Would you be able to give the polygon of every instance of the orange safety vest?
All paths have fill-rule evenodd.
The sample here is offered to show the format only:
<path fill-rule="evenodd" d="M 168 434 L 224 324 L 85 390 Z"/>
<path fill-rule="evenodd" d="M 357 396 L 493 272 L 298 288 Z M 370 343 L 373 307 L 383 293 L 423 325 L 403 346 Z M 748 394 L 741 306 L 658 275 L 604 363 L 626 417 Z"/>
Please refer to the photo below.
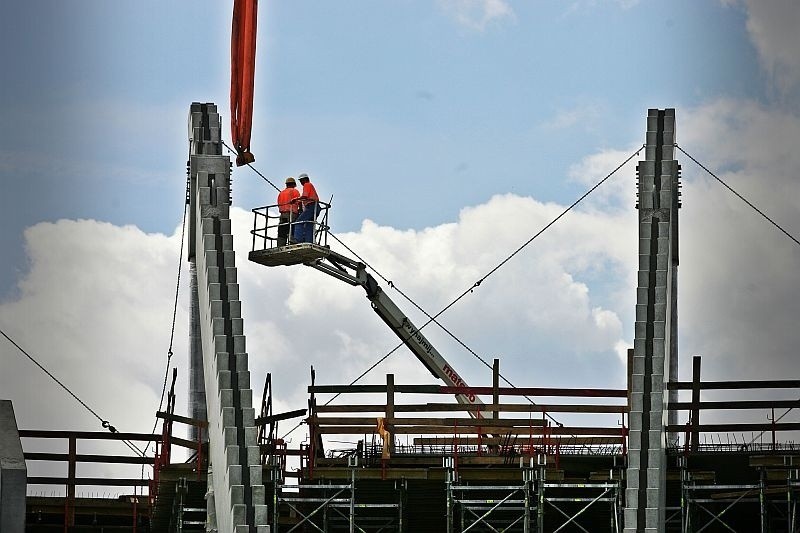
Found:
<path fill-rule="evenodd" d="M 314 186 L 311 182 L 306 182 L 303 186 L 303 191 L 302 196 L 304 197 L 303 204 L 304 206 L 311 202 L 319 202 L 319 198 L 316 190 Z"/>
<path fill-rule="evenodd" d="M 290 212 L 296 214 L 299 212 L 299 206 L 297 202 L 292 202 L 292 200 L 299 198 L 300 194 L 296 188 L 287 187 L 279 193 L 277 201 L 279 212 L 284 213 Z"/>

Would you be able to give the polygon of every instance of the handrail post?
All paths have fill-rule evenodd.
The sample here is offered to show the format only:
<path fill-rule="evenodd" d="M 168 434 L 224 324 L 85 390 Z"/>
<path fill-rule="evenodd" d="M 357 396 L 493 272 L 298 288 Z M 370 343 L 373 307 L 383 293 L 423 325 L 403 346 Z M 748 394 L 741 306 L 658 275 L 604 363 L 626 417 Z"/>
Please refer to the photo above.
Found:
<path fill-rule="evenodd" d="M 395 451 L 394 432 L 394 392 L 395 394 L 394 378 L 394 374 L 386 374 L 387 392 L 385 415 L 386 428 L 389 436 L 389 441 L 388 450 L 390 455 L 393 456 Z"/>
<path fill-rule="evenodd" d="M 70 527 L 74 526 L 74 508 L 75 500 L 76 468 L 76 442 L 77 440 L 75 436 L 68 437 L 68 463 L 67 496 L 65 518 L 65 531 Z"/>
<path fill-rule="evenodd" d="M 700 399 L 701 367 L 701 357 L 696 354 L 693 358 L 692 393 L 692 402 L 690 419 L 692 424 L 691 437 L 691 446 L 690 448 L 692 452 L 697 452 L 699 448 L 699 435 L 700 411 L 699 407 Z"/>

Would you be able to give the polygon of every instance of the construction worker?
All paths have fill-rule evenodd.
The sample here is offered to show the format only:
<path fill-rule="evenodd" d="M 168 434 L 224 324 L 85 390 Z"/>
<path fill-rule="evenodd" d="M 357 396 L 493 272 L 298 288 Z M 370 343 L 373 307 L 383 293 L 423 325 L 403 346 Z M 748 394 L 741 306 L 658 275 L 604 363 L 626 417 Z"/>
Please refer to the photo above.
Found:
<path fill-rule="evenodd" d="M 292 177 L 288 177 L 285 181 L 286 188 L 280 192 L 277 199 L 279 215 L 277 246 L 281 247 L 286 245 L 289 238 L 291 224 L 298 218 L 300 206 L 299 201 L 300 194 L 296 187 L 296 180 Z"/>
<path fill-rule="evenodd" d="M 315 221 L 320 212 L 319 199 L 318 195 L 314 186 L 310 181 L 308 175 L 304 173 L 297 178 L 303 186 L 302 193 L 298 200 L 302 209 L 294 226 L 294 240 L 299 243 L 305 242 L 312 243 L 314 238 L 314 229 Z"/>

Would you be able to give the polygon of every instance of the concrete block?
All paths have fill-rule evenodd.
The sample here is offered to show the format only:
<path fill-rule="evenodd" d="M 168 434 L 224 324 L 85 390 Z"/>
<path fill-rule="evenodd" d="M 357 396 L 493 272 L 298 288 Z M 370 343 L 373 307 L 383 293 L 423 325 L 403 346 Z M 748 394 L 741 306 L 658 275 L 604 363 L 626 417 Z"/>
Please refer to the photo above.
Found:
<path fill-rule="evenodd" d="M 663 411 L 663 399 L 664 397 L 663 392 L 657 391 L 655 392 L 651 392 L 650 399 L 650 407 L 651 411 Z"/>
<path fill-rule="evenodd" d="M 645 367 L 645 361 L 644 357 L 634 357 L 632 362 L 631 369 L 632 374 L 636 375 L 640 375 L 644 373 Z"/>
<path fill-rule="evenodd" d="M 637 430 L 630 430 L 629 435 L 629 448 L 632 450 L 641 450 L 641 431 Z"/>
<path fill-rule="evenodd" d="M 239 389 L 250 389 L 250 375 L 249 371 L 240 371 L 236 373 L 237 385 Z"/>
<path fill-rule="evenodd" d="M 227 371 L 219 371 L 217 377 L 218 385 L 220 390 L 228 389 L 232 389 L 231 372 Z"/>
<path fill-rule="evenodd" d="M 247 446 L 247 458 L 248 464 L 254 465 L 256 464 L 260 464 L 260 448 L 257 446 Z"/>
<path fill-rule="evenodd" d="M 647 505 L 648 509 L 653 508 L 657 509 L 661 504 L 661 500 L 664 495 L 663 491 L 658 488 L 653 488 L 647 487 Z M 658 485 L 653 485 L 653 487 L 658 487 Z"/>
<path fill-rule="evenodd" d="M 243 319 L 239 318 L 231 318 L 231 333 L 234 335 L 239 335 L 239 336 L 243 335 Z"/>
<path fill-rule="evenodd" d="M 227 283 L 232 284 L 237 283 L 238 273 L 237 269 L 234 267 L 227 267 L 223 270 L 225 270 L 225 274 Z"/>
<path fill-rule="evenodd" d="M 247 353 L 243 353 L 235 353 L 236 369 L 239 370 L 248 370 L 248 360 L 249 358 Z"/>
<path fill-rule="evenodd" d="M 234 283 L 227 283 L 227 293 L 229 301 L 234 301 L 239 300 L 239 288 L 238 284 Z"/>
<path fill-rule="evenodd" d="M 204 234 L 203 237 L 203 250 L 206 251 L 216 252 L 217 248 L 216 243 L 216 238 L 214 234 Z M 211 254 L 206 254 L 209 255 Z"/>
<path fill-rule="evenodd" d="M 245 501 L 244 496 L 245 492 L 245 488 L 242 484 L 238 484 L 231 487 L 231 502 L 235 505 L 239 504 L 243 505 Z"/>
<path fill-rule="evenodd" d="M 230 446 L 226 447 L 226 464 L 229 465 L 237 464 L 239 461 L 239 446 L 235 445 Z"/>
<path fill-rule="evenodd" d="M 244 389 L 240 391 L 240 408 L 252 408 L 252 389 Z"/>
<path fill-rule="evenodd" d="M 235 260 L 235 253 L 232 251 L 223 251 L 223 265 L 220 265 L 224 268 L 235 268 L 236 265 Z"/>
<path fill-rule="evenodd" d="M 219 352 L 223 352 L 227 354 L 228 350 L 228 340 L 226 336 L 214 336 L 214 351 L 218 353 L 217 356 L 218 359 L 220 357 Z"/>
<path fill-rule="evenodd" d="M 645 510 L 645 516 L 646 524 L 645 533 L 651 533 L 651 531 L 655 533 L 659 531 L 663 531 L 663 526 L 660 522 L 660 509 L 657 507 L 652 508 L 648 506 Z"/>
<path fill-rule="evenodd" d="M 651 411 L 649 414 L 649 428 L 657 428 L 663 426 L 663 412 L 659 410 L 657 411 Z"/>
<path fill-rule="evenodd" d="M 228 475 L 231 486 L 231 493 L 233 493 L 233 489 L 236 484 L 240 486 L 243 484 L 242 479 L 242 466 L 238 464 L 233 465 L 228 465 Z"/>
<path fill-rule="evenodd" d="M 644 400 L 643 393 L 637 391 L 631 393 L 630 398 L 631 406 L 631 412 L 640 412 L 643 410 L 643 406 Z"/>
<path fill-rule="evenodd" d="M 251 485 L 251 496 L 254 506 L 266 505 L 266 490 L 263 483 L 258 485 Z"/>
<path fill-rule="evenodd" d="M 234 403 L 233 396 L 233 389 L 222 389 L 219 394 L 220 400 L 220 405 L 223 407 L 233 407 Z"/>
<path fill-rule="evenodd" d="M 632 508 L 626 507 L 623 511 L 624 529 L 624 533 L 639 533 L 639 529 L 637 523 L 638 517 L 636 508 Z"/>
<path fill-rule="evenodd" d="M 242 504 L 232 505 L 232 521 L 236 529 L 235 528 L 236 533 L 249 533 L 249 529 L 246 525 L 246 506 Z M 242 525 L 245 529 L 243 530 L 239 529 Z"/>
<path fill-rule="evenodd" d="M 260 485 L 263 486 L 262 473 L 262 466 L 259 464 L 249 466 L 250 480 L 250 484 L 256 486 Z"/>
<path fill-rule="evenodd" d="M 233 338 L 233 351 L 236 355 L 236 353 L 246 353 L 246 343 L 244 335 L 235 335 Z"/>
<path fill-rule="evenodd" d="M 249 447 L 249 446 L 253 446 L 257 445 L 258 437 L 258 427 L 244 427 L 245 435 L 245 445 Z"/>
<path fill-rule="evenodd" d="M 254 517 L 256 525 L 267 524 L 269 521 L 269 510 L 267 505 L 261 504 L 254 507 Z M 254 492 L 257 487 L 253 487 Z M 262 485 L 261 489 L 265 488 Z"/>
<path fill-rule="evenodd" d="M 231 407 L 223 407 L 221 411 L 221 417 L 223 426 L 227 428 L 236 426 L 236 412 L 235 407 L 229 406 Z"/>
<path fill-rule="evenodd" d="M 255 410 L 252 408 L 241 408 L 242 418 L 242 423 L 243 427 L 250 427 L 255 425 L 254 419 L 255 417 Z"/>
<path fill-rule="evenodd" d="M 220 283 L 215 283 L 209 282 L 207 291 L 208 291 L 209 300 L 213 302 L 213 301 L 218 300 L 222 300 L 221 288 Z"/>
<path fill-rule="evenodd" d="M 232 319 L 238 318 L 242 318 L 241 311 L 241 302 L 237 300 L 229 302 L 229 314 Z"/>
<path fill-rule="evenodd" d="M 206 270 L 209 268 L 219 268 L 216 252 L 213 250 L 203 252 L 204 260 L 206 266 Z"/>
<path fill-rule="evenodd" d="M 628 455 L 628 471 L 634 470 L 638 470 L 641 466 L 640 453 L 642 453 L 638 450 L 629 450 Z M 631 485 L 631 481 L 629 478 L 628 483 L 628 487 L 635 488 Z"/>
<path fill-rule="evenodd" d="M 27 476 L 27 470 L 12 403 L 10 400 L 0 400 L 0 531 L 12 533 L 24 533 L 25 527 Z"/>
<path fill-rule="evenodd" d="M 663 427 L 657 425 L 657 429 L 650 429 L 648 433 L 649 435 L 649 441 L 651 446 L 656 446 L 663 441 Z M 660 448 L 655 448 L 656 452 Z M 650 465 L 653 465 L 652 461 L 650 461 Z M 663 453 L 663 450 L 659 452 L 659 453 Z"/>

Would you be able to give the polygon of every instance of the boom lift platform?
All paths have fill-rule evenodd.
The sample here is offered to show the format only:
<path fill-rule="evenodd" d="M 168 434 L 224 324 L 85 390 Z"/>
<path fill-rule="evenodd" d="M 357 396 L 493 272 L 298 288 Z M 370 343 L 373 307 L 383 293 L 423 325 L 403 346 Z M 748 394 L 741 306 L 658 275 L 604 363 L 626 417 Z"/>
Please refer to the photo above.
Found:
<path fill-rule="evenodd" d="M 434 377 L 442 380 L 449 386 L 463 389 L 469 387 L 466 383 L 425 336 L 400 309 L 366 270 L 366 265 L 331 250 L 327 243 L 329 227 L 327 223 L 330 205 L 320 201 L 320 221 L 314 221 L 314 242 L 291 244 L 279 247 L 277 237 L 279 216 L 277 205 L 254 208 L 254 224 L 252 234 L 253 249 L 249 254 L 249 260 L 269 267 L 304 264 L 354 286 L 360 286 L 364 289 L 373 309 L 378 315 L 412 352 Z M 491 418 L 491 413 L 486 412 L 482 400 L 469 391 L 455 395 L 459 403 L 476 407 L 468 412 L 475 418 Z"/>

